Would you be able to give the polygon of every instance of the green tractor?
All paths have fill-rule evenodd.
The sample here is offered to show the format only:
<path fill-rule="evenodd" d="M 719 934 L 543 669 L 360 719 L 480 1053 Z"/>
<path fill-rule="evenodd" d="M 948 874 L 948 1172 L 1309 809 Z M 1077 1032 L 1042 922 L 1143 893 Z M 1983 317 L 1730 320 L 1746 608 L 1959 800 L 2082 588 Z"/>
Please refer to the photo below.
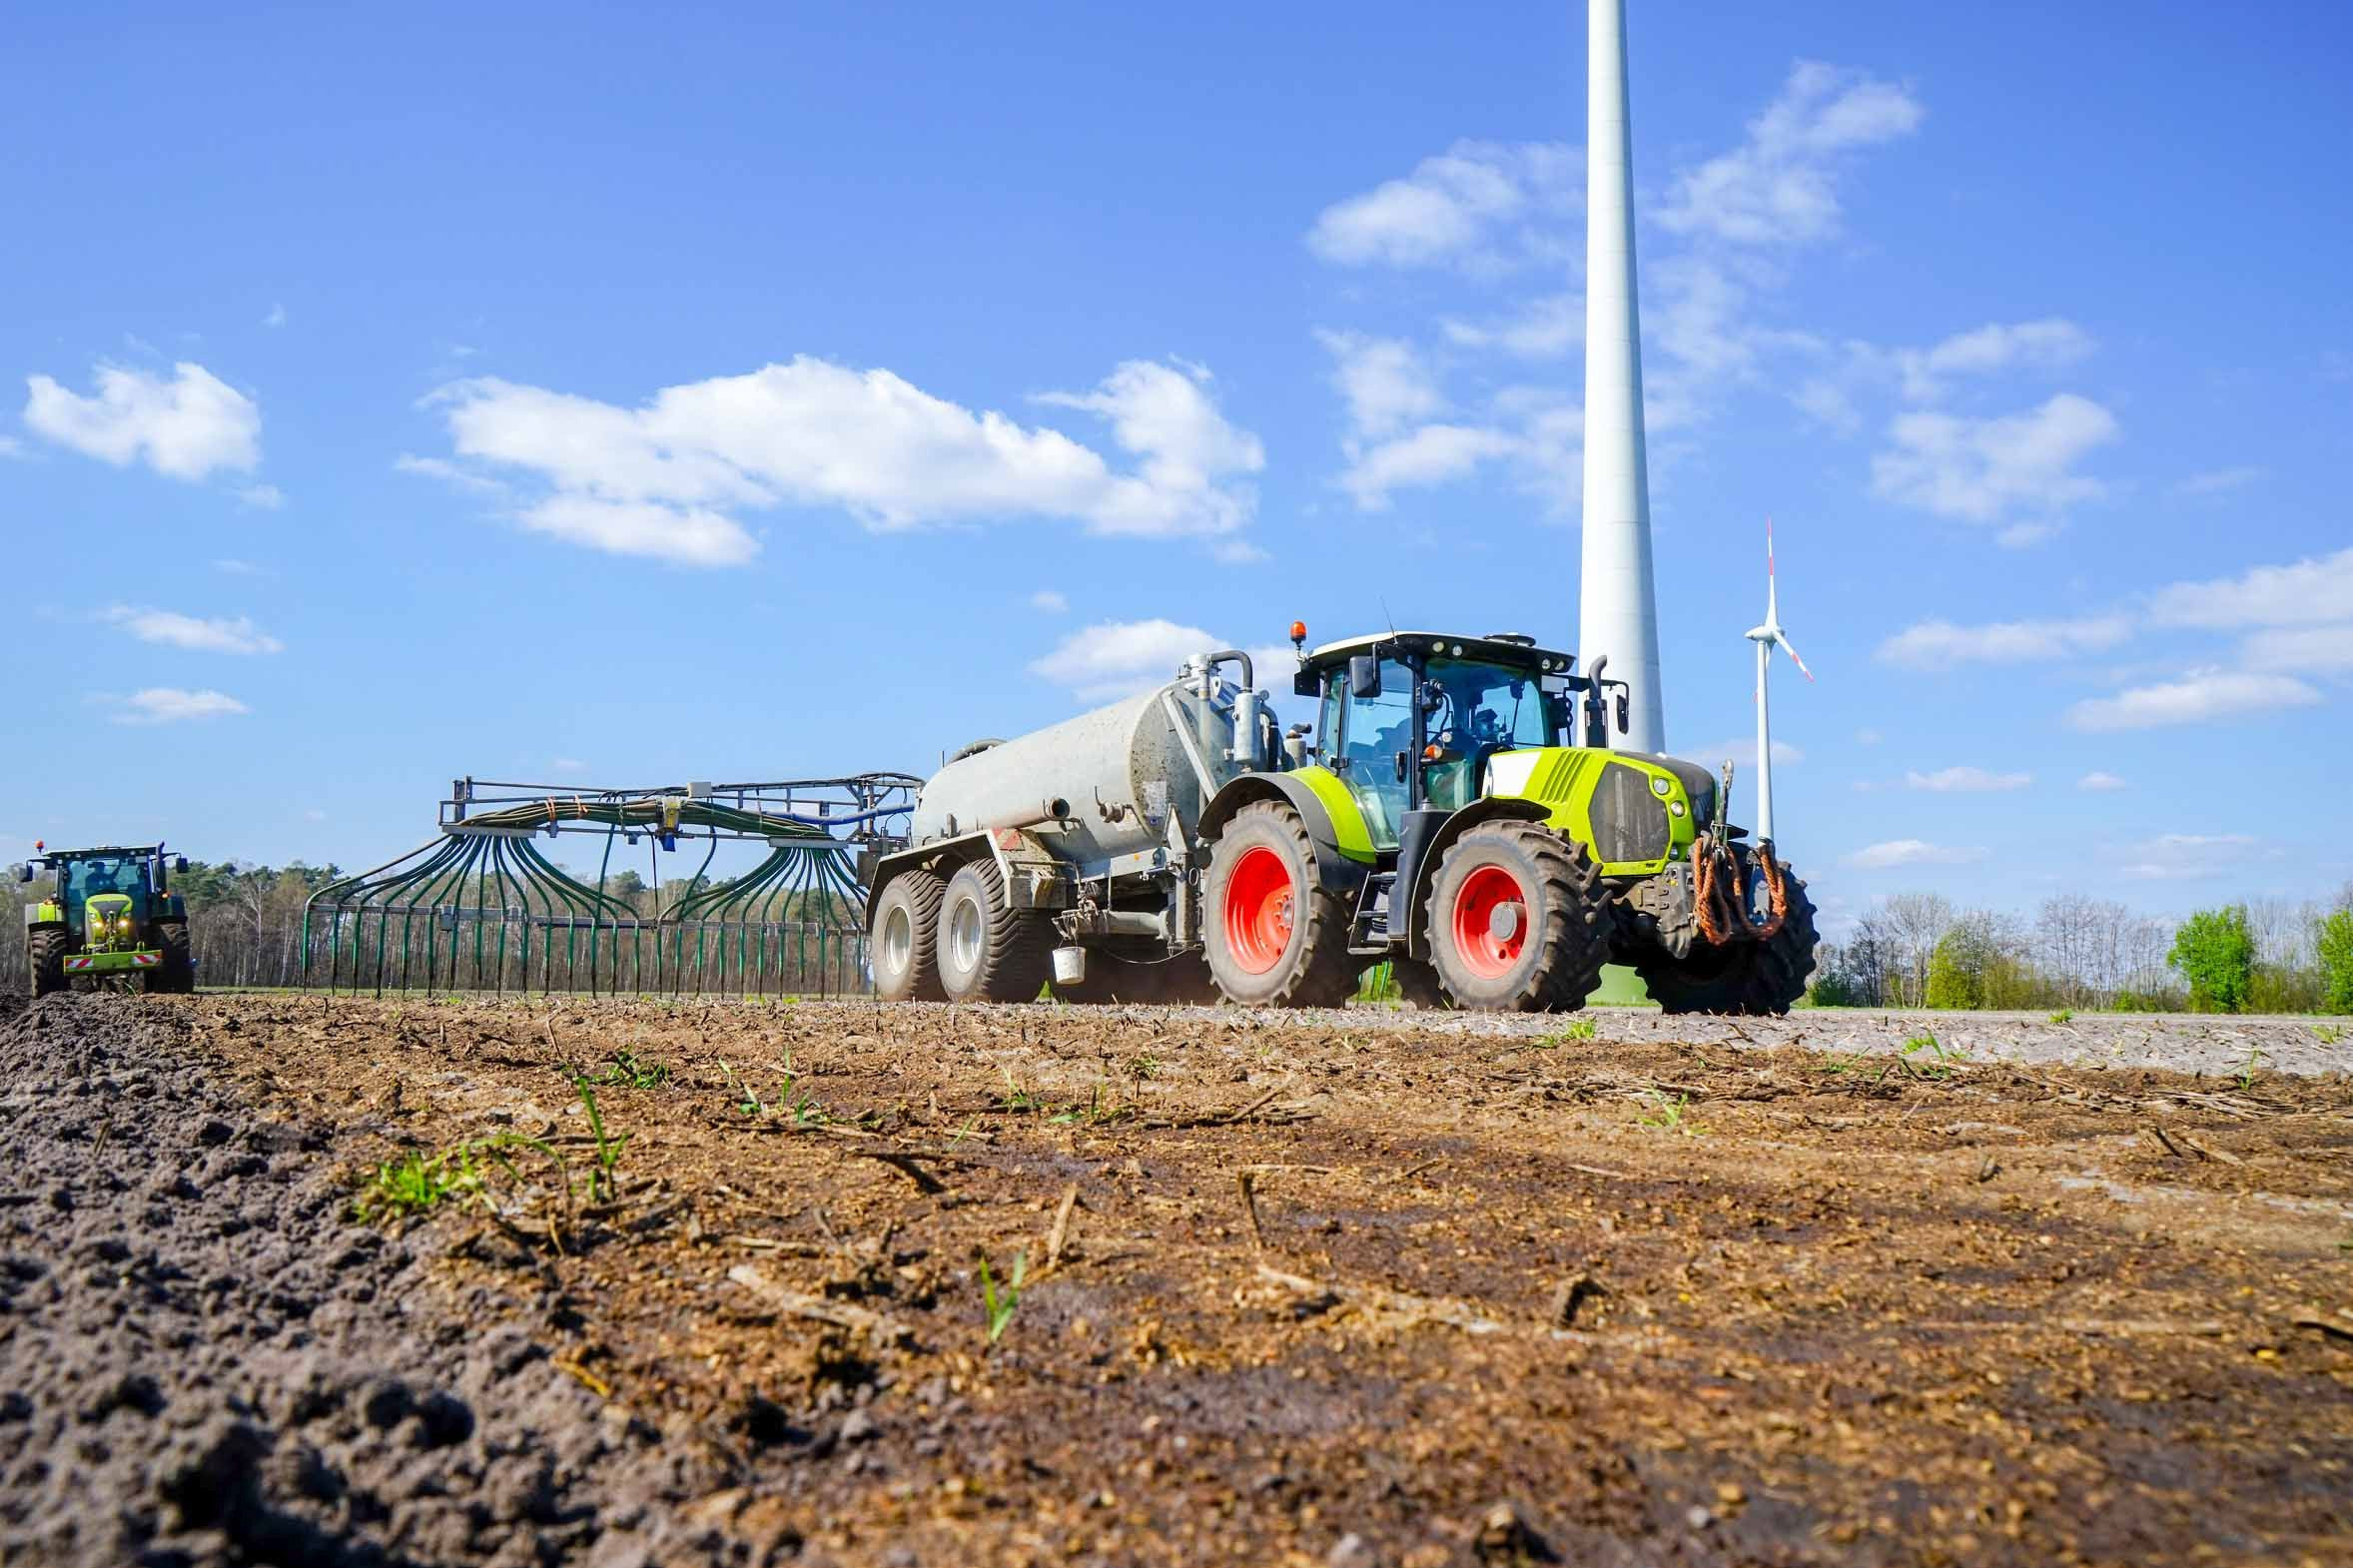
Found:
<path fill-rule="evenodd" d="M 1218 792 L 1200 827 L 1213 846 L 1204 879 L 1206 957 L 1222 991 L 1243 1000 L 1341 993 L 1364 960 L 1386 957 L 1407 1001 L 1509 1011 L 1576 1009 L 1598 989 L 1605 964 L 1629 965 L 1666 1012 L 1782 1014 L 1802 995 L 1813 966 L 1817 930 L 1804 883 L 1725 816 L 1731 782 L 1688 760 L 1610 748 L 1611 720 L 1626 725 L 1626 684 L 1606 678 L 1606 659 L 1579 675 L 1571 657 L 1520 637 L 1388 632 L 1302 651 L 1293 691 L 1320 700 L 1317 723 L 1299 727 L 1291 769 L 1246 777 Z M 1329 928 L 1306 944 L 1287 940 L 1299 928 Z M 1571 744 L 1581 712 L 1585 745 Z"/>
<path fill-rule="evenodd" d="M 32 883 L 45 865 L 50 883 L 25 909 L 28 953 L 33 993 L 37 997 L 65 990 L 78 980 L 101 986 L 141 976 L 149 993 L 192 993 L 195 979 L 187 915 L 181 897 L 168 891 L 164 846 L 109 847 L 53 852 L 37 842 L 37 857 L 16 867 L 18 882 Z M 172 861 L 171 870 L 186 872 L 189 862 L 183 856 Z"/>

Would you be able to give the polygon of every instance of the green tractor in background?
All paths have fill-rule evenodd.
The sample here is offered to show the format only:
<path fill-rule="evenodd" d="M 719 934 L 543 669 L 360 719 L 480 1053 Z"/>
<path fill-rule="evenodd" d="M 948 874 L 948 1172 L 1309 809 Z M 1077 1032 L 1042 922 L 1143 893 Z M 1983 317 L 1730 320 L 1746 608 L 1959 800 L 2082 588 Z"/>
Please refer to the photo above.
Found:
<path fill-rule="evenodd" d="M 38 997 L 66 990 L 77 980 L 103 984 L 142 975 L 149 993 L 191 993 L 195 982 L 187 913 L 181 898 L 168 890 L 164 846 L 109 847 L 53 852 L 36 842 L 37 857 L 16 867 L 18 882 L 32 884 L 45 865 L 51 882 L 25 909 L 28 956 L 33 994 Z M 180 856 L 170 868 L 185 873 L 189 862 Z"/>

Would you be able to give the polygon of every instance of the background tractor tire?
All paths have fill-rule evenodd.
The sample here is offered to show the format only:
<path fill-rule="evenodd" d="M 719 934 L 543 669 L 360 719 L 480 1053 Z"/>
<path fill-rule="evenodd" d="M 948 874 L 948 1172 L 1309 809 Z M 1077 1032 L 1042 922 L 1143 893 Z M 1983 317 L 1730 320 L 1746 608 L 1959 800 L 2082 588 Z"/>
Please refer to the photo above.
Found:
<path fill-rule="evenodd" d="M 1597 868 L 1583 846 L 1533 822 L 1505 820 L 1478 824 L 1463 833 L 1439 864 L 1427 902 L 1427 928 L 1434 969 L 1447 995 L 1462 1008 L 1530 1012 L 1577 1009 L 1598 986 L 1601 968 L 1609 960 L 1614 923 Z"/>
<path fill-rule="evenodd" d="M 1785 869 L 1787 900 L 1784 923 L 1778 933 L 1766 943 L 1738 942 L 1716 947 L 1698 946 L 1680 963 L 1657 949 L 1635 955 L 1634 963 L 1652 997 L 1668 1015 L 1701 1013 L 1779 1016 L 1803 997 L 1813 967 L 1817 942 L 1816 913 L 1803 881 Z"/>
<path fill-rule="evenodd" d="M 1421 1011 L 1438 1011 L 1451 1005 L 1433 964 L 1400 955 L 1392 960 L 1392 978 L 1397 987 L 1402 1001 Z"/>
<path fill-rule="evenodd" d="M 66 991 L 70 983 L 63 969 L 63 961 L 74 946 L 70 932 L 61 927 L 32 931 L 28 938 L 28 952 L 33 996 L 38 997 Z"/>
<path fill-rule="evenodd" d="M 879 999 L 886 1001 L 942 1001 L 947 997 L 939 982 L 936 955 L 937 924 L 946 889 L 946 882 L 928 870 L 904 870 L 892 879 L 878 899 L 869 942 L 869 961 Z"/>
<path fill-rule="evenodd" d="M 1342 1006 L 1357 989 L 1357 972 L 1347 952 L 1349 916 L 1337 898 L 1320 885 L 1313 843 L 1296 812 L 1281 802 L 1261 801 L 1239 808 L 1212 848 L 1202 904 L 1206 959 L 1219 993 L 1243 1006 L 1332 1007 Z"/>
<path fill-rule="evenodd" d="M 157 994 L 191 994 L 195 988 L 195 974 L 188 926 L 183 920 L 160 921 L 155 928 L 156 941 L 162 956 L 156 968 L 148 973 L 146 991 Z"/>
<path fill-rule="evenodd" d="M 967 863 L 948 883 L 939 913 L 935 954 L 940 985 L 951 1003 L 1036 1001 L 1047 984 L 1051 967 L 1051 929 L 1041 914 L 1010 908 L 994 861 Z"/>

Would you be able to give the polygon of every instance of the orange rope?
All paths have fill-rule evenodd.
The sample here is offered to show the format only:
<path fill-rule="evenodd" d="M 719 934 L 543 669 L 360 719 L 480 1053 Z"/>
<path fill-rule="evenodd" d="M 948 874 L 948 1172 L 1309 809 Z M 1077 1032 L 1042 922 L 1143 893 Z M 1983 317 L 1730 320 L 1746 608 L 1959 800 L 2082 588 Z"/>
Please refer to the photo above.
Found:
<path fill-rule="evenodd" d="M 1755 852 L 1765 872 L 1771 913 L 1761 922 L 1751 918 L 1739 886 L 1739 859 L 1730 846 L 1703 832 L 1694 842 L 1694 914 L 1701 937 L 1713 945 L 1744 936 L 1762 943 L 1778 934 L 1786 921 L 1788 902 L 1786 879 L 1769 845 L 1759 844 Z M 1729 863 L 1733 875 L 1729 880 L 1724 876 L 1723 863 Z"/>

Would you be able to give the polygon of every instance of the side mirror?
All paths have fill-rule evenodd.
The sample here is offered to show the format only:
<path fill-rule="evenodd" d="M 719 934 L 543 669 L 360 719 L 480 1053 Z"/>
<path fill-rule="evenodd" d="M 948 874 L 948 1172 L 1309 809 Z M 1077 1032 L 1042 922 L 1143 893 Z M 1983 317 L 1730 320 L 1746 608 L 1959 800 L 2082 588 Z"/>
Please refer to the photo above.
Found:
<path fill-rule="evenodd" d="M 1409 751 L 1399 750 L 1393 754 L 1393 766 L 1395 780 L 1400 783 L 1406 782 L 1409 775 Z"/>
<path fill-rule="evenodd" d="M 1349 679 L 1351 696 L 1360 699 L 1378 698 L 1383 692 L 1379 658 L 1373 655 L 1353 655 L 1349 661 Z"/>
<path fill-rule="evenodd" d="M 1628 691 L 1622 690 L 1617 694 L 1615 701 L 1615 722 L 1619 733 L 1626 733 L 1630 727 L 1630 703 Z"/>
<path fill-rule="evenodd" d="M 176 874 L 187 874 L 190 868 L 190 863 L 185 855 L 175 858 L 173 869 Z"/>
<path fill-rule="evenodd" d="M 14 868 L 16 880 L 22 883 L 30 883 L 34 878 L 34 871 L 31 863 L 19 863 Z"/>
<path fill-rule="evenodd" d="M 1293 688 L 1294 695 L 1302 697 L 1313 698 L 1320 695 L 1320 680 L 1315 671 L 1302 667 L 1294 673 Z"/>

